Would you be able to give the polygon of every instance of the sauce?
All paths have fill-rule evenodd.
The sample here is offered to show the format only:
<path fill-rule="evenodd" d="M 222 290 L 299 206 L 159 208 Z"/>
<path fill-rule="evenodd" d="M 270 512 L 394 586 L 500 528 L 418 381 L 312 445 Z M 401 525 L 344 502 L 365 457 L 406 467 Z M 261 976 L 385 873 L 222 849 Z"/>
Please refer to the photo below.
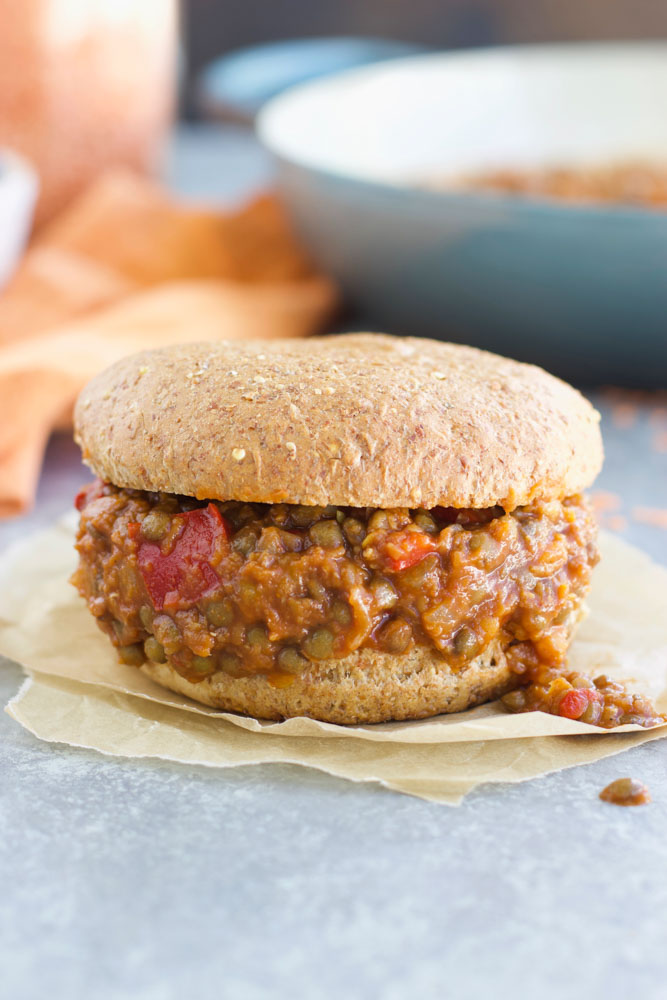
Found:
<path fill-rule="evenodd" d="M 535 503 L 507 514 L 500 508 L 475 511 L 329 508 L 195 501 L 190 498 L 151 494 L 97 484 L 77 497 L 81 518 L 77 547 L 82 558 L 74 580 L 98 622 L 131 662 L 162 656 L 184 676 L 201 678 L 222 669 L 236 676 L 264 674 L 283 684 L 283 675 L 303 672 L 310 662 L 344 657 L 365 646 L 399 656 L 418 645 L 429 647 L 454 670 L 462 669 L 497 641 L 506 650 L 510 665 L 524 683 L 532 664 L 556 670 L 563 664 L 571 632 L 597 560 L 594 517 L 582 497 Z"/>

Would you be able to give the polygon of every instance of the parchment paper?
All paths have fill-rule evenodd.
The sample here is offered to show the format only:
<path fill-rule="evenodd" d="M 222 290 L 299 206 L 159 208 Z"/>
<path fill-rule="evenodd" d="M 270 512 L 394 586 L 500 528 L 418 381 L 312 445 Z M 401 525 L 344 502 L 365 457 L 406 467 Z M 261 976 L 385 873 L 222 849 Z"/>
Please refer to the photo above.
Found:
<path fill-rule="evenodd" d="M 0 653 L 21 663 L 34 677 L 7 708 L 12 716 L 40 737 L 124 756 L 151 756 L 219 767 L 280 760 L 315 767 L 356 781 L 371 780 L 436 801 L 455 803 L 471 788 L 484 781 L 517 781 L 613 754 L 641 742 L 667 734 L 667 725 L 648 732 L 632 725 L 610 733 L 573 721 L 541 713 L 510 715 L 497 702 L 457 715 L 430 720 L 369 726 L 345 727 L 300 718 L 277 724 L 213 710 L 157 686 L 136 669 L 118 664 L 107 638 L 102 635 L 68 580 L 76 560 L 73 548 L 74 517 L 10 549 L 0 560 Z M 601 537 L 602 562 L 595 572 L 588 619 L 582 624 L 572 649 L 571 663 L 576 669 L 630 679 L 667 710 L 667 572 L 640 552 L 610 534 Z M 561 738 L 582 733 L 576 740 Z"/>
<path fill-rule="evenodd" d="M 443 804 L 458 805 L 467 793 L 483 782 L 517 782 L 606 757 L 662 735 L 656 730 L 620 735 L 534 738 L 431 744 L 423 746 L 394 742 L 369 742 L 351 734 L 345 739 L 287 737 L 248 731 L 222 719 L 191 713 L 100 687 L 35 673 L 7 708 L 10 715 L 41 739 L 97 750 L 112 756 L 156 758 L 223 768 L 276 762 L 302 765 L 356 782 L 375 782 L 398 791 Z"/>

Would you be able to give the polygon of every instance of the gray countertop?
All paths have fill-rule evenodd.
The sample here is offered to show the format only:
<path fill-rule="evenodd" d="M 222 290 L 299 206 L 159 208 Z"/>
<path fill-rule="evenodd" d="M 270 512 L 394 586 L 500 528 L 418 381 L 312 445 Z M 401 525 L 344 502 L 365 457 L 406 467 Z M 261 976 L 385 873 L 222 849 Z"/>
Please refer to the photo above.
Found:
<path fill-rule="evenodd" d="M 663 998 L 667 990 L 667 744 L 660 740 L 597 763 L 520 785 L 479 788 L 457 809 L 433 805 L 372 786 L 359 786 L 296 767 L 276 765 L 221 771 L 144 761 L 124 761 L 37 741 L 5 715 L 0 715 L 0 995 L 11 1000 L 39 998 L 233 998 L 402 998 L 555 997 Z M 603 520 L 667 565 L 667 533 L 649 509 L 667 509 L 667 460 L 658 414 L 648 401 L 599 396 L 608 458 L 597 487 Z M 268 177 L 266 164 L 246 137 L 231 130 L 222 136 L 204 132 L 183 136 L 172 158 L 169 175 L 179 189 L 234 198 Z M 20 520 L 0 525 L 0 549 L 64 512 L 85 475 L 70 439 L 58 435 L 49 446 L 35 511 Z M 599 802 L 598 792 L 609 780 L 629 773 L 648 783 L 654 801 L 649 807 L 623 810 Z M 20 669 L 5 662 L 0 672 L 0 695 L 6 703 L 21 683 Z"/>

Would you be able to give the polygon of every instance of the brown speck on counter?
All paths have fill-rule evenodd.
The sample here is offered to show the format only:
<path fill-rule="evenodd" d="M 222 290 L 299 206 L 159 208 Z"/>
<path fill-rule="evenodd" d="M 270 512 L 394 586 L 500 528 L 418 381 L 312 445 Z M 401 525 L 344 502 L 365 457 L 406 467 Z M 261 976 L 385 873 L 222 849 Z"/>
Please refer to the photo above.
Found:
<path fill-rule="evenodd" d="M 607 785 L 600 793 L 599 798 L 603 801 L 622 806 L 634 806 L 647 804 L 652 801 L 647 787 L 637 779 L 631 778 L 619 778 Z"/>

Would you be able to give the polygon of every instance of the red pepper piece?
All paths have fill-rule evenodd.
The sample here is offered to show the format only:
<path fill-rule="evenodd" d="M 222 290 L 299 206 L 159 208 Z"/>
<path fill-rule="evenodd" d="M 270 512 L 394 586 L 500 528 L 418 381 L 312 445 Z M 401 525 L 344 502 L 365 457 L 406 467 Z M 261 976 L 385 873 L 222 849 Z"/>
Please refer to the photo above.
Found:
<path fill-rule="evenodd" d="M 170 552 L 163 554 L 159 544 L 146 541 L 139 546 L 138 555 L 139 567 L 152 602 L 157 611 L 167 607 L 176 609 L 190 606 L 219 584 L 219 577 L 210 562 L 218 551 L 222 541 L 226 542 L 230 533 L 229 527 L 215 505 L 210 504 L 205 508 L 200 508 L 178 515 L 183 522 L 182 529 L 174 541 Z"/>
<path fill-rule="evenodd" d="M 401 532 L 388 536 L 384 545 L 381 558 L 389 571 L 398 572 L 410 568 L 419 562 L 427 555 L 434 551 L 435 547 L 434 543 L 430 536 L 421 532 Z"/>
<path fill-rule="evenodd" d="M 566 693 L 561 699 L 558 706 L 558 714 L 562 717 L 573 719 L 578 719 L 583 715 L 591 701 L 599 700 L 599 696 L 597 692 L 586 688 L 574 688 Z"/>

